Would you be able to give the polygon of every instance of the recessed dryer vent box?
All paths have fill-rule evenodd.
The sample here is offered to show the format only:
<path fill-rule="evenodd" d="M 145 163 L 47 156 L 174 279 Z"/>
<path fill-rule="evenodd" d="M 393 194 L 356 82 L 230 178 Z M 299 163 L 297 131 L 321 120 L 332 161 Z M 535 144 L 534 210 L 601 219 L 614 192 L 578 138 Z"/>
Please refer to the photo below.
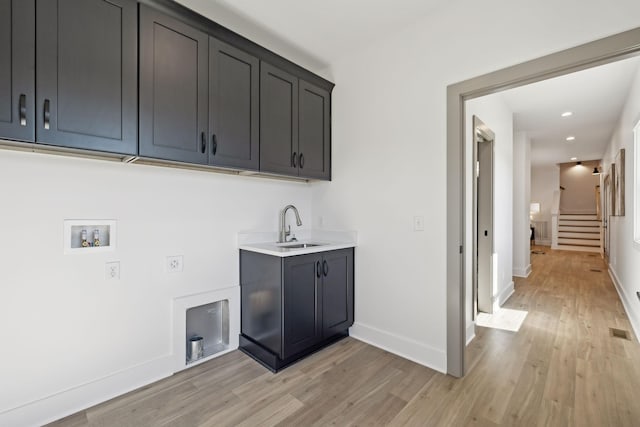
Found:
<path fill-rule="evenodd" d="M 116 220 L 64 220 L 64 254 L 92 253 L 110 251 L 114 251 L 116 247 Z"/>

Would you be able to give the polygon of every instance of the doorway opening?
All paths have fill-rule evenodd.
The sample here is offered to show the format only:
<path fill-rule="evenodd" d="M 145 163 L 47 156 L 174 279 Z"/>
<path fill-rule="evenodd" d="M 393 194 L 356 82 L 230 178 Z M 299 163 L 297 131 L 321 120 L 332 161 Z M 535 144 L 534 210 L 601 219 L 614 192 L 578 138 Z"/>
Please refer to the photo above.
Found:
<path fill-rule="evenodd" d="M 478 118 L 474 115 L 473 119 L 474 139 L 474 160 L 475 168 L 474 191 L 474 230 L 473 302 L 473 319 L 477 316 L 479 312 L 493 314 L 494 289 L 493 282 L 494 269 L 493 265 L 494 243 L 494 147 L 495 133 Z"/>
<path fill-rule="evenodd" d="M 635 56 L 640 55 L 640 28 L 632 30 L 514 66 L 448 86 L 447 94 L 447 215 L 449 220 L 447 225 L 447 371 L 451 376 L 462 377 L 465 373 L 466 322 L 465 303 L 465 271 L 470 267 L 466 265 L 466 256 L 472 248 L 464 248 L 466 219 L 467 212 L 465 208 L 465 162 L 465 134 L 464 129 L 465 101 L 490 94 L 586 69 Z"/>

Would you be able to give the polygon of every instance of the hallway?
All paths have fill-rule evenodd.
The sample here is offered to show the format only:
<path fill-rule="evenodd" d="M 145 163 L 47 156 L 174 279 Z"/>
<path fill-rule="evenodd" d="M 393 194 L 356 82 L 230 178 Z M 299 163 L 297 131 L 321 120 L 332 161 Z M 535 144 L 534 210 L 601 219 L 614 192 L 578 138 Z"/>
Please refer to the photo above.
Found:
<path fill-rule="evenodd" d="M 516 278 L 515 293 L 503 307 L 529 312 L 518 334 L 488 329 L 478 328 L 478 338 L 471 343 L 472 371 L 463 381 L 471 384 L 482 383 L 485 390 L 473 404 L 478 408 L 487 407 L 477 414 L 504 425 L 544 425 L 607 426 L 637 425 L 640 419 L 640 405 L 637 401 L 637 393 L 640 388 L 640 348 L 600 254 L 551 250 L 547 247 L 537 247 L 533 250 L 544 254 L 531 253 L 532 273 L 527 279 Z M 630 340 L 612 336 L 609 327 L 628 331 Z M 496 388 L 487 387 L 493 377 Z"/>
<path fill-rule="evenodd" d="M 551 250 L 539 247 L 545 254 L 532 254 L 533 272 L 528 278 L 517 280 L 515 294 L 505 303 L 506 308 L 529 311 L 518 333 L 477 327 L 478 335 L 469 346 L 471 372 L 461 380 L 441 374 L 351 338 L 346 339 L 274 375 L 238 351 L 228 354 L 62 420 L 55 424 L 64 426 L 105 425 L 131 426 L 154 425 L 194 426 L 200 425 L 293 426 L 329 425 L 496 426 L 634 426 L 640 419 L 640 406 L 635 399 L 640 389 L 640 344 L 610 335 L 609 327 L 632 331 L 601 257 L 597 254 Z"/>

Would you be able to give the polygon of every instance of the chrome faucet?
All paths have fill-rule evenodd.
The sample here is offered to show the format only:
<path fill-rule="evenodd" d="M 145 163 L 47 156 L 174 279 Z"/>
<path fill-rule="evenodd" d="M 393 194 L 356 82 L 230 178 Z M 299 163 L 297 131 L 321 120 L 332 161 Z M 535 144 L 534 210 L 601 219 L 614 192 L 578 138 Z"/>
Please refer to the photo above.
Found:
<path fill-rule="evenodd" d="M 286 214 L 289 209 L 293 209 L 296 219 L 297 226 L 301 226 L 302 224 L 298 211 L 296 207 L 292 205 L 287 205 L 280 213 L 279 238 L 278 243 L 283 243 L 287 242 L 287 238 L 291 233 L 290 228 L 290 224 L 287 230 L 286 223 Z"/>

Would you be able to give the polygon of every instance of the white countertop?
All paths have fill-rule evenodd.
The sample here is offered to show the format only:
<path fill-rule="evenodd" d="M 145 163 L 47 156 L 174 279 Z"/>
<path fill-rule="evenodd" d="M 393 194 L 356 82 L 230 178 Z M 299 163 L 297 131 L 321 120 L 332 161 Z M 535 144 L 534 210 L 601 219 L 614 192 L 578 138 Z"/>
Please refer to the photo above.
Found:
<path fill-rule="evenodd" d="M 301 230 L 296 233 L 298 241 L 283 243 L 277 243 L 277 233 L 271 232 L 243 232 L 238 234 L 238 249 L 245 250 L 280 257 L 285 257 L 309 254 L 355 247 L 357 244 L 357 236 L 355 232 L 343 231 L 309 230 Z M 311 244 L 315 246 L 299 248 L 286 247 L 298 244 Z"/>

